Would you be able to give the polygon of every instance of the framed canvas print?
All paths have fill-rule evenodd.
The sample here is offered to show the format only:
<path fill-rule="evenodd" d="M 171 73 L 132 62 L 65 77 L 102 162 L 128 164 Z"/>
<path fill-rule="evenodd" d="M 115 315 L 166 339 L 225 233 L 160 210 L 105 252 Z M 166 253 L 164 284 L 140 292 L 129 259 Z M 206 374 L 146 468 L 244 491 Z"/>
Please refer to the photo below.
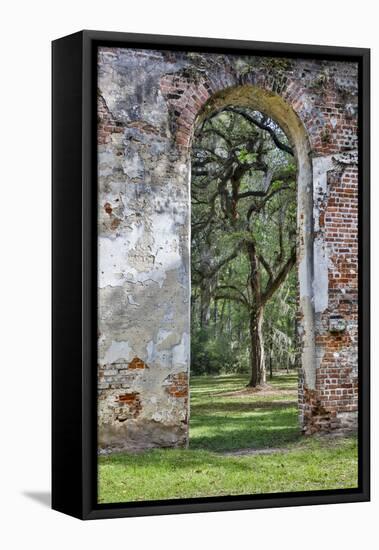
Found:
<path fill-rule="evenodd" d="M 53 41 L 53 508 L 83 519 L 362 501 L 369 500 L 369 49 L 364 49 L 84 31 Z"/>

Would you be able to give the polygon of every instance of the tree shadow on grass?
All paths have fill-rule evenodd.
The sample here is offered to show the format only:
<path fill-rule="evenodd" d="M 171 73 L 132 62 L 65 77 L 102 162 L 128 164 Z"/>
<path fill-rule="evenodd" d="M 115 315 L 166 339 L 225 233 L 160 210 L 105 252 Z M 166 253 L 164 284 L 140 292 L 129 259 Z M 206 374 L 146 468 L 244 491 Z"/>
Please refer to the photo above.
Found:
<path fill-rule="evenodd" d="M 219 415 L 215 414 L 192 417 L 190 428 L 190 449 L 205 449 L 217 452 L 221 452 L 240 449 L 254 449 L 286 446 L 299 440 L 302 436 L 293 411 L 289 410 L 267 409 L 260 412 L 254 412 L 250 415 Z M 237 413 L 242 411 L 238 409 Z"/>
<path fill-rule="evenodd" d="M 272 429 L 268 432 L 265 430 L 257 431 L 253 433 L 249 430 L 234 430 L 228 433 L 222 432 L 204 436 L 199 435 L 190 437 L 190 449 L 207 449 L 207 450 L 220 453 L 234 450 L 249 449 L 253 450 L 257 449 L 284 448 L 289 445 L 300 441 L 301 437 L 299 430 L 290 428 L 283 426 L 282 428 L 276 429 Z"/>
<path fill-rule="evenodd" d="M 297 407 L 297 402 L 293 400 L 283 401 L 273 401 L 269 400 L 265 401 L 252 401 L 248 402 L 234 401 L 236 402 L 230 401 L 226 402 L 214 400 L 207 403 L 192 404 L 191 412 L 196 421 L 196 415 L 201 415 L 202 413 L 233 412 L 252 412 L 257 411 L 260 409 L 265 409 L 269 410 L 288 409 L 293 407 Z"/>
<path fill-rule="evenodd" d="M 154 476 L 161 471 L 167 474 L 171 470 L 176 473 L 180 469 L 187 469 L 199 473 L 208 468 L 230 468 L 235 471 L 243 472 L 252 467 L 235 457 L 226 457 L 201 449 L 196 450 L 180 448 L 175 449 L 171 448 L 167 449 L 153 449 L 136 453 L 116 453 L 112 455 L 100 457 L 99 461 L 100 465 L 109 465 L 113 467 L 126 467 L 132 473 L 132 468 L 136 468 L 139 476 L 145 468 L 149 473 L 154 472 Z"/>
<path fill-rule="evenodd" d="M 190 427 L 190 449 L 204 449 L 216 452 L 224 452 L 242 449 L 265 449 L 283 447 L 298 441 L 301 437 L 298 421 L 297 401 L 296 396 L 297 374 L 293 373 L 275 376 L 269 383 L 268 387 L 260 391 L 244 392 L 247 380 L 246 376 L 195 377 L 192 384 Z M 290 395 L 282 390 L 293 390 Z M 230 394 L 231 389 L 236 393 Z"/>
<path fill-rule="evenodd" d="M 203 377 L 191 380 L 190 385 L 191 400 L 198 400 L 220 398 L 249 399 L 253 401 L 257 399 L 265 400 L 266 399 L 274 401 L 281 398 L 281 392 L 286 397 L 293 396 L 295 399 L 297 395 L 297 377 L 289 375 L 288 377 L 278 377 L 268 382 L 266 387 L 255 390 L 247 387 L 248 379 L 243 377 L 230 377 L 226 376 L 214 377 Z"/>

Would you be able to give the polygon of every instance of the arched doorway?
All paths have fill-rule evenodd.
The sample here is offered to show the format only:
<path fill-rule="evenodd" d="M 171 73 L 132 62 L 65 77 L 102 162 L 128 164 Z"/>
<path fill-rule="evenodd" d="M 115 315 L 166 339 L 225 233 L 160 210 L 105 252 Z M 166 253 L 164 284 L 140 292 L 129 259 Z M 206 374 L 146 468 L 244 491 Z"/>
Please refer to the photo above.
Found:
<path fill-rule="evenodd" d="M 356 147 L 356 69 L 348 64 L 291 59 L 194 52 L 126 52 L 121 48 L 99 50 L 99 155 L 99 439 L 101 447 L 122 449 L 185 445 L 188 440 L 190 348 L 189 198 L 191 167 L 190 157 L 192 137 L 196 121 L 229 104 L 256 110 L 272 118 L 285 132 L 295 153 L 298 171 L 297 184 L 297 270 L 299 285 L 298 321 L 301 359 L 299 399 L 301 425 L 309 434 L 355 424 L 357 416 L 357 256 L 349 254 L 349 246 L 357 246 L 357 208 L 355 204 L 358 178 Z M 345 208 L 351 213 L 348 223 L 342 224 Z M 344 317 L 347 321 L 337 333 L 335 328 Z M 125 87 L 133 72 L 131 87 Z"/>
<path fill-rule="evenodd" d="M 298 298 L 298 335 L 299 339 L 301 368 L 299 383 L 299 399 L 300 421 L 303 426 L 304 387 L 308 392 L 316 389 L 315 339 L 313 287 L 314 268 L 313 247 L 313 197 L 312 164 L 310 154 L 310 146 L 306 131 L 298 116 L 290 105 L 277 94 L 262 89 L 251 85 L 229 87 L 212 95 L 199 111 L 194 119 L 188 144 L 192 143 L 194 129 L 201 121 L 213 116 L 224 109 L 233 106 L 240 108 L 246 107 L 253 111 L 259 111 L 276 122 L 285 133 L 292 147 L 297 162 L 297 256 Z"/>

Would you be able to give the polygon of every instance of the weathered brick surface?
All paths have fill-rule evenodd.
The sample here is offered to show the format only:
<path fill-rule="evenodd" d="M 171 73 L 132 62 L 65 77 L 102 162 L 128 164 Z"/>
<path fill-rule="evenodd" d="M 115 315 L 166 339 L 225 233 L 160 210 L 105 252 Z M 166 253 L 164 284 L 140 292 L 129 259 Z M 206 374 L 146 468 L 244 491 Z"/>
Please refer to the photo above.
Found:
<path fill-rule="evenodd" d="M 188 385 L 189 381 L 187 372 L 183 372 L 173 375 L 169 375 L 165 382 L 166 384 L 167 391 L 171 396 L 184 398 L 188 398 L 188 389 L 189 389 Z"/>
<path fill-rule="evenodd" d="M 101 48 L 98 59 L 99 247 L 99 343 L 98 349 L 99 425 L 100 449 L 127 449 L 186 444 L 188 429 L 189 318 L 188 312 L 190 287 L 188 261 L 190 150 L 194 126 L 199 119 L 231 102 L 264 111 L 278 121 L 294 145 L 299 162 L 306 149 L 310 154 L 314 180 L 299 189 L 299 200 L 313 200 L 312 296 L 307 296 L 310 311 L 299 312 L 300 346 L 315 345 L 315 364 L 306 366 L 303 353 L 299 379 L 299 406 L 301 422 L 305 432 L 349 428 L 356 424 L 358 389 L 357 355 L 358 227 L 357 116 L 357 67 L 354 63 L 310 60 L 293 60 L 198 53 Z M 302 264 L 303 213 L 299 211 L 299 280 L 304 276 Z M 312 339 L 304 332 L 312 325 Z"/>

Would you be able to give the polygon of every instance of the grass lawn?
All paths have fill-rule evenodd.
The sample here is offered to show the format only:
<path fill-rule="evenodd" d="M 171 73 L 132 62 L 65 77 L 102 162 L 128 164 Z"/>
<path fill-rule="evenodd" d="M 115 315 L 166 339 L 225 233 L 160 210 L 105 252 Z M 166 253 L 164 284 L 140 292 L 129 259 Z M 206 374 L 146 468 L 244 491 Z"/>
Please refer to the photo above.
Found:
<path fill-rule="evenodd" d="M 243 390 L 248 378 L 241 376 L 191 377 L 190 445 L 188 449 L 159 449 L 136 454 L 117 454 L 99 457 L 99 502 L 103 503 L 180 498 L 346 488 L 357 487 L 357 437 L 303 437 L 299 432 L 297 413 L 297 376 L 291 375 L 277 375 L 270 383 L 271 389 L 254 393 Z"/>

